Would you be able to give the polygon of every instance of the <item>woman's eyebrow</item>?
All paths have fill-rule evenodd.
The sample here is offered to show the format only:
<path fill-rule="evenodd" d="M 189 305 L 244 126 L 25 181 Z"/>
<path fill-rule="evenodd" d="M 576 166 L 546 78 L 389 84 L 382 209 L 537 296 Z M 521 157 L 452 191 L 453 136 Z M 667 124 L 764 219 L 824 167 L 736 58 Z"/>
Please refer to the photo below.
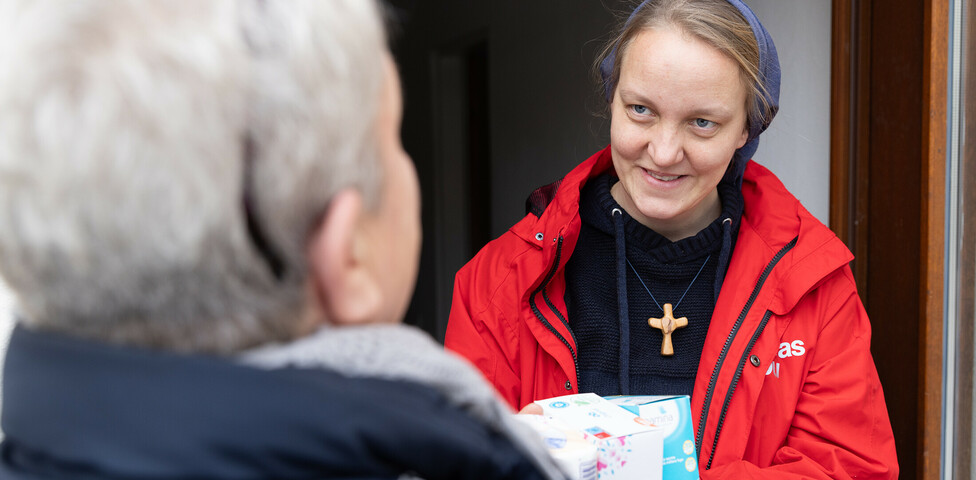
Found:
<path fill-rule="evenodd" d="M 686 113 L 687 116 L 696 116 L 718 118 L 724 119 L 733 116 L 732 109 L 722 105 L 712 104 L 693 109 Z M 649 106 L 654 106 L 657 104 L 648 98 L 649 97 L 642 93 L 631 89 L 621 88 L 618 93 L 624 101 L 628 103 L 637 103 Z"/>
<path fill-rule="evenodd" d="M 705 117 L 720 118 L 725 119 L 733 116 L 733 112 L 729 108 L 718 105 L 713 105 L 695 109 L 690 111 L 689 115 Z"/>
<path fill-rule="evenodd" d="M 619 93 L 621 97 L 627 97 L 634 100 L 644 103 L 653 103 L 648 97 L 641 93 L 636 91 L 624 88 L 619 89 Z"/>

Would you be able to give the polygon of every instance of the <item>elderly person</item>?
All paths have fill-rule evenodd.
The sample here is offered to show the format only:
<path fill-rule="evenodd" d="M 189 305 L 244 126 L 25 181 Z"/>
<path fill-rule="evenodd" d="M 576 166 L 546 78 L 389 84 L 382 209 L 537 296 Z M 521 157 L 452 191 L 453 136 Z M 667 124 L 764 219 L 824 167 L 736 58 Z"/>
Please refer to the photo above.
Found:
<path fill-rule="evenodd" d="M 19 320 L 6 359 L 0 477 L 7 479 L 62 478 L 394 478 L 404 475 L 432 478 L 551 478 L 557 475 L 537 444 L 523 440 L 508 411 L 476 372 L 418 331 L 401 325 L 419 263 L 419 194 L 415 171 L 399 140 L 401 102 L 397 73 L 387 49 L 377 4 L 363 0 L 283 2 L 190 0 L 161 2 L 81 0 L 0 2 L 0 272 L 14 292 Z"/>
<path fill-rule="evenodd" d="M 581 391 L 611 394 L 690 394 L 701 478 L 898 478 L 894 441 L 880 383 L 870 351 L 870 323 L 856 291 L 850 268 L 851 253 L 833 233 L 809 213 L 769 170 L 751 160 L 761 135 L 776 114 L 780 81 L 778 57 L 773 42 L 752 11 L 741 0 L 648 0 L 641 3 L 606 48 L 598 63 L 610 119 L 610 145 L 573 169 L 561 181 L 532 193 L 526 217 L 489 245 L 458 273 L 445 344 L 473 360 L 513 406 L 520 408 L 537 399 Z"/>

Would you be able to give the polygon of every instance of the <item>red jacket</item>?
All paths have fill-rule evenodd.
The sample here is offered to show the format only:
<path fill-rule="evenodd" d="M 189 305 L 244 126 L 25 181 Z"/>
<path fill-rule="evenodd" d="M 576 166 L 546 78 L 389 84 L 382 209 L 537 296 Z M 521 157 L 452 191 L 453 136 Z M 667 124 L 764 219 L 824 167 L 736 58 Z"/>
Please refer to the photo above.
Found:
<path fill-rule="evenodd" d="M 691 399 L 702 478 L 897 478 L 898 470 L 893 437 L 881 387 L 870 350 L 870 323 L 858 295 L 848 263 L 854 258 L 844 244 L 798 202 L 769 170 L 749 161 L 743 182 L 744 212 L 724 285 L 717 299 Z M 470 359 L 516 409 L 538 399 L 577 393 L 576 346 L 566 318 L 564 267 L 576 244 L 580 230 L 579 189 L 589 179 L 612 168 L 609 149 L 603 149 L 569 173 L 540 217 L 530 214 L 485 248 L 456 275 L 453 303 L 445 340 L 446 346 Z"/>

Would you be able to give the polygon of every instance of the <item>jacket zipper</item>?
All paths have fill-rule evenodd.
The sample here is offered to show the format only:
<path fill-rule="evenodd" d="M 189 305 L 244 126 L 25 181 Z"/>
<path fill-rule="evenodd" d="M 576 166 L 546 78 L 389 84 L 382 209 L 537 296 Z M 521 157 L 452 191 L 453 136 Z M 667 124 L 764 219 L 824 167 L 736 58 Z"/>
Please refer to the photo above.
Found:
<path fill-rule="evenodd" d="M 767 310 L 760 324 L 755 331 L 741 357 L 737 368 L 729 389 L 724 400 L 710 454 L 705 470 L 710 469 L 715 453 L 724 422 L 733 393 L 737 385 L 743 371 L 746 362 L 755 343 L 767 324 L 772 312 Z"/>
<path fill-rule="evenodd" d="M 796 244 L 799 237 L 795 237 L 792 241 L 785 246 L 773 257 L 760 276 L 743 309 L 732 328 L 724 344 L 709 381 L 705 396 L 696 436 L 696 454 L 701 455 L 704 431 L 709 411 L 709 407 L 717 383 L 717 379 L 732 343 L 766 280 L 773 269 L 787 252 L 791 250 Z"/>
<path fill-rule="evenodd" d="M 554 276 L 560 262 L 561 256 L 561 251 L 564 239 L 561 235 L 558 239 L 555 260 L 547 275 L 539 287 L 533 291 L 530 297 L 530 305 L 535 315 L 546 327 L 551 332 L 564 344 L 573 358 L 576 384 L 578 388 L 578 360 L 576 352 L 573 347 L 564 336 L 561 335 L 544 316 L 536 303 L 536 297 L 541 291 L 545 302 L 551 311 L 563 324 L 572 337 L 574 345 L 576 342 L 576 338 L 566 319 L 561 314 L 551 301 L 545 289 Z"/>

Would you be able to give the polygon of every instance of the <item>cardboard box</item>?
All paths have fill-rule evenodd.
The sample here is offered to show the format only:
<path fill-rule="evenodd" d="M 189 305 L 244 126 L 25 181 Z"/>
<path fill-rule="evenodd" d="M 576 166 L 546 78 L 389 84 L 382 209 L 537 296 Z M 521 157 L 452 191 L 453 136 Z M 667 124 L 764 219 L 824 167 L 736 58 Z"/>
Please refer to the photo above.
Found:
<path fill-rule="evenodd" d="M 596 446 L 586 438 L 586 434 L 576 428 L 570 426 L 554 417 L 542 415 L 514 415 L 517 420 L 527 425 L 539 435 L 557 465 L 567 476 L 568 480 L 598 480 L 597 464 L 598 460 L 598 451 Z"/>
<path fill-rule="evenodd" d="M 681 396 L 621 396 L 607 397 L 608 401 L 644 418 L 662 428 L 663 444 L 663 478 L 682 480 L 699 480 L 697 456 L 695 450 L 694 430 L 692 425 L 689 396 Z"/>
<path fill-rule="evenodd" d="M 661 429 L 635 414 L 618 406 L 595 394 L 586 393 L 552 398 L 535 402 L 542 407 L 544 415 L 552 417 L 584 433 L 586 438 L 596 446 L 598 451 L 598 479 L 603 480 L 614 479 L 653 480 L 662 478 L 663 438 Z"/>

